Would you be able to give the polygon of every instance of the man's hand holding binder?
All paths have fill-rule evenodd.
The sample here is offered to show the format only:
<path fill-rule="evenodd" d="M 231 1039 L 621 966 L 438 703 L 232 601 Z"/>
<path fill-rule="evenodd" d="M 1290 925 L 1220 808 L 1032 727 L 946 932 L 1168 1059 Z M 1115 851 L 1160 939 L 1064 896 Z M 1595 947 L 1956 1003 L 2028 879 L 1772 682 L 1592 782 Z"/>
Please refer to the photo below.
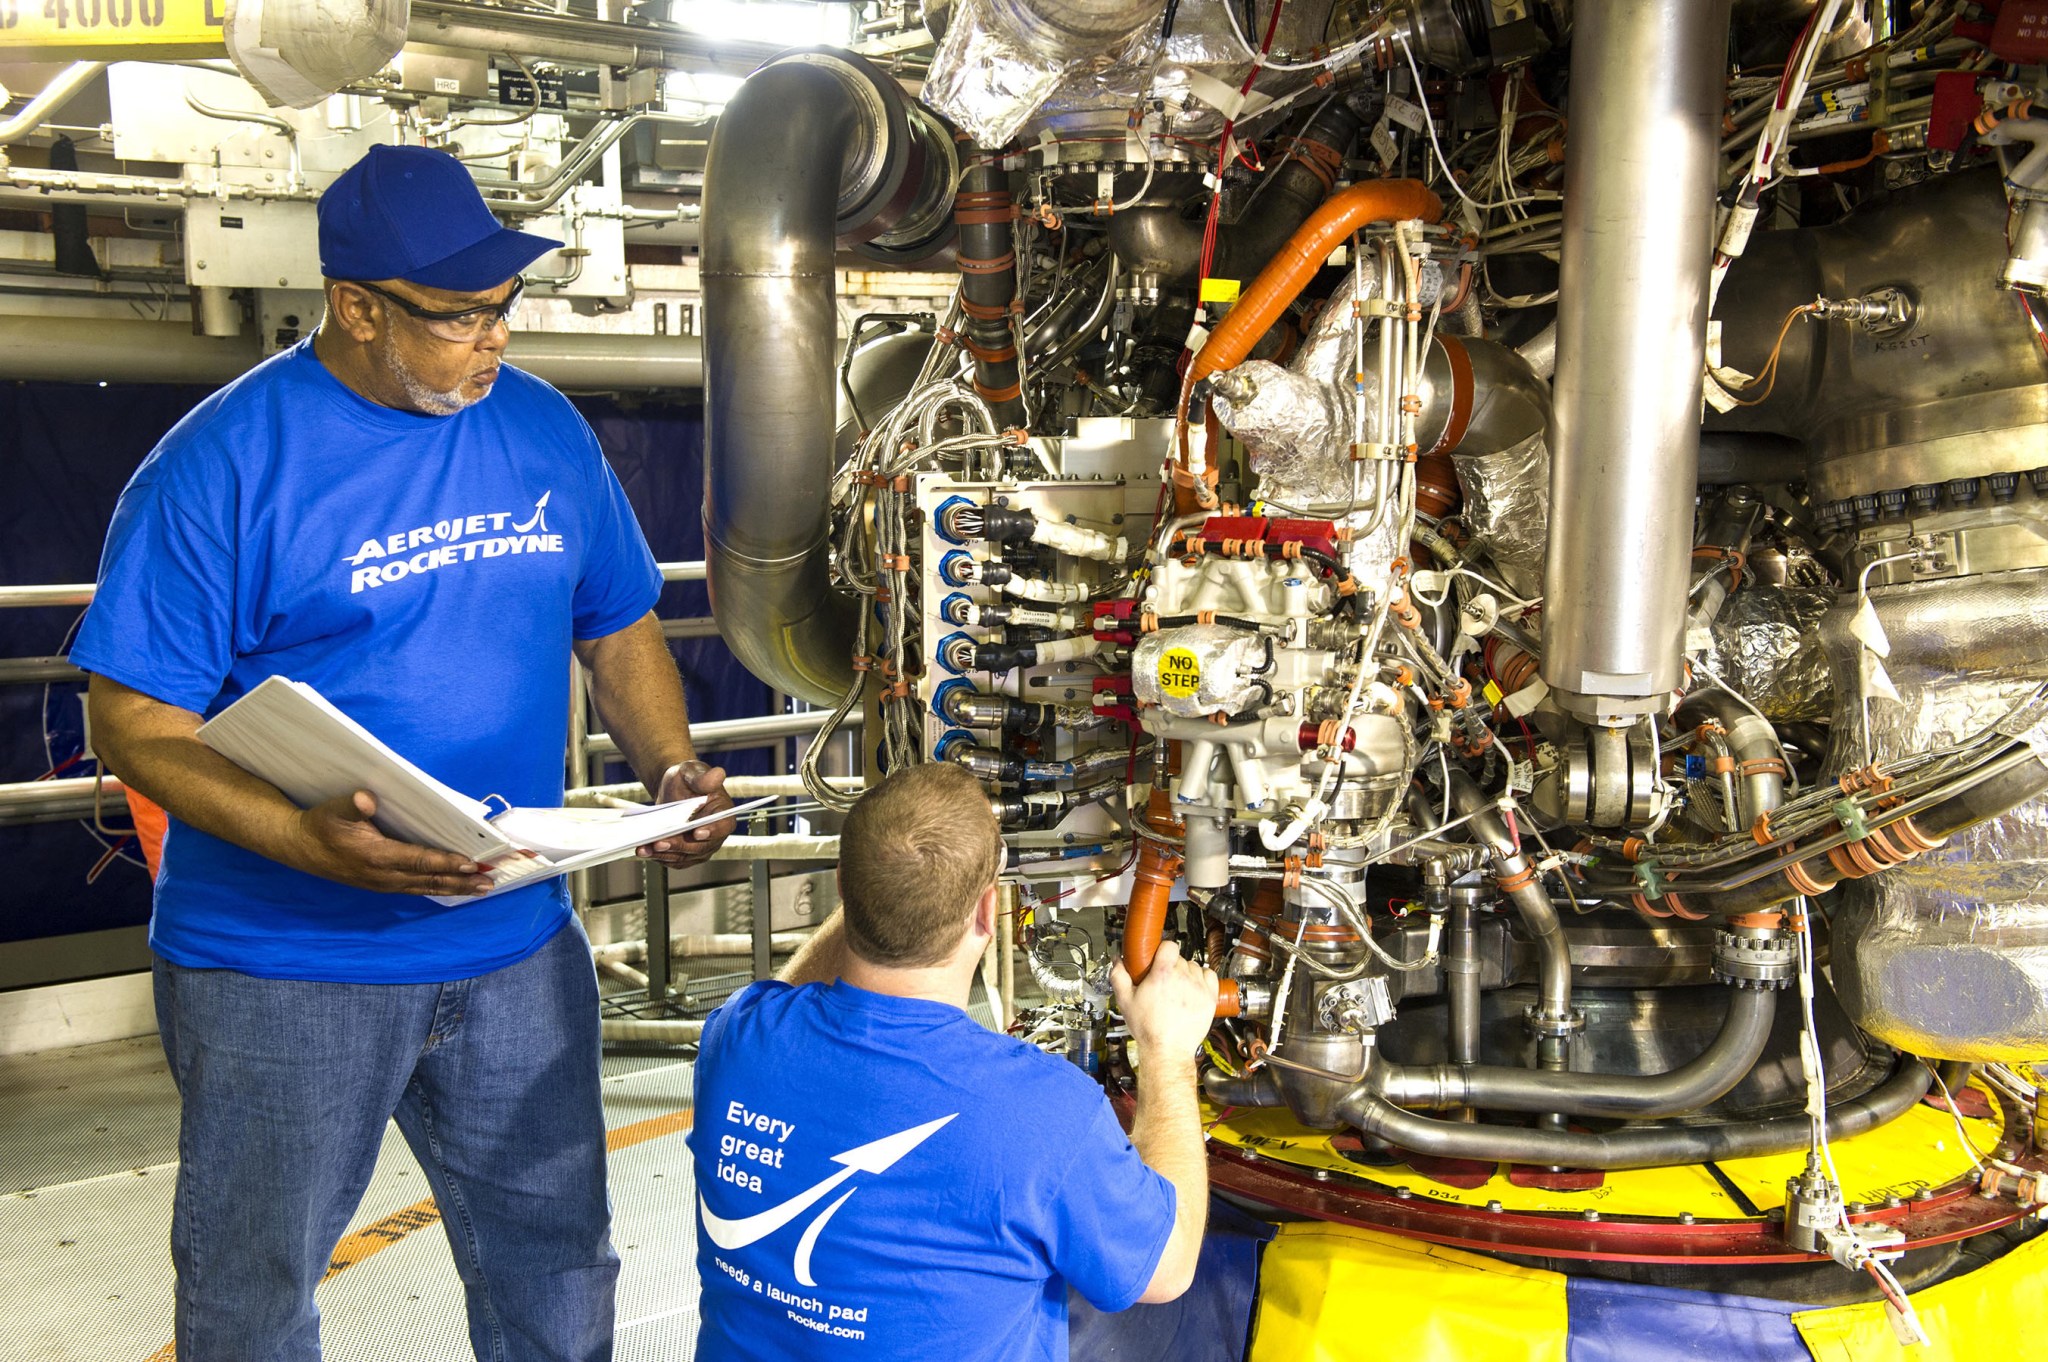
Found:
<path fill-rule="evenodd" d="M 697 816 L 732 808 L 734 803 L 724 788 L 725 770 L 694 759 L 670 766 L 661 780 L 656 803 L 667 803 L 701 795 L 706 801 Z M 707 861 L 734 829 L 734 820 L 726 819 L 639 848 L 636 855 L 654 859 L 672 868 L 682 868 Z"/>
<path fill-rule="evenodd" d="M 443 896 L 486 894 L 494 887 L 491 877 L 475 862 L 461 855 L 389 837 L 372 822 L 378 808 L 374 794 L 360 789 L 299 811 L 298 828 L 303 854 L 286 862 L 323 878 L 377 892 Z"/>

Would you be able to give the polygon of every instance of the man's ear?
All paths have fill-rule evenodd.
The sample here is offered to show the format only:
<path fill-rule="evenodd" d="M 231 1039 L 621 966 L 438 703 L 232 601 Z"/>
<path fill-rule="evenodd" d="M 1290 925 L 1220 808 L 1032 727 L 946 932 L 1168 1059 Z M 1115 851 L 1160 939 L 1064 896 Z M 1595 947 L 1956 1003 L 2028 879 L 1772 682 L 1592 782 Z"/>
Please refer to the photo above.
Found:
<path fill-rule="evenodd" d="M 359 344 L 365 344 L 375 338 L 379 330 L 373 297 L 363 290 L 329 283 L 326 288 L 328 311 L 338 329 Z"/>
<path fill-rule="evenodd" d="M 1000 890 L 998 884 L 992 884 L 977 898 L 972 925 L 973 931 L 982 939 L 993 939 L 997 930 L 997 901 Z"/>

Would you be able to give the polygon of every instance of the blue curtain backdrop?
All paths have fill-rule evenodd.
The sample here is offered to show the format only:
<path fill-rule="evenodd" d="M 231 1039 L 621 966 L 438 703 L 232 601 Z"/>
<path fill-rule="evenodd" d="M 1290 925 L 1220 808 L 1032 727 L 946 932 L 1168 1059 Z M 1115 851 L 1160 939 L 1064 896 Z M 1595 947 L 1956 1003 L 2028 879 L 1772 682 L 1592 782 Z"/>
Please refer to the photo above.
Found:
<path fill-rule="evenodd" d="M 92 582 L 113 505 L 131 473 L 163 434 L 211 389 L 187 385 L 0 384 L 0 584 Z M 86 876 L 106 852 L 105 844 L 77 822 L 0 829 L 0 943 L 139 924 L 149 917 L 149 888 L 138 858 L 119 858 L 88 886 Z M 703 418 L 695 401 L 625 401 L 600 397 L 576 399 L 620 477 L 658 560 L 702 559 Z M 0 686 L 0 782 L 32 781 L 77 753 L 80 728 L 78 686 Z M 719 639 L 678 641 L 692 715 L 701 721 L 768 713 L 771 691 L 739 666 Z M 0 658 L 62 654 L 79 609 L 0 610 Z M 703 583 L 675 583 L 665 590 L 659 612 L 666 618 L 709 614 Z M 725 755 L 728 770 L 752 774 L 780 768 L 780 753 L 764 749 Z M 125 810 L 115 807 L 106 821 L 125 826 Z M 90 774 L 90 768 L 72 765 L 62 775 Z M 610 779 L 629 778 L 615 766 Z"/>

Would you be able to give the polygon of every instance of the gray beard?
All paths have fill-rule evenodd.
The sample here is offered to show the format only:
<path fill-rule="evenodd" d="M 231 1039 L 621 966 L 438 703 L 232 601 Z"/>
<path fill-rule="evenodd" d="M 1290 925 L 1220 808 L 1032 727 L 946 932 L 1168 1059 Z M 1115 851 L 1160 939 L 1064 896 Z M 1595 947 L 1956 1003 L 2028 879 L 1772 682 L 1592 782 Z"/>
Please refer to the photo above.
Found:
<path fill-rule="evenodd" d="M 413 409 L 424 414 L 442 416 L 455 414 L 489 394 L 489 389 L 473 397 L 465 394 L 459 382 L 454 390 L 442 391 L 433 389 L 407 364 L 395 347 L 387 342 L 382 345 L 380 360 L 400 385 Z"/>

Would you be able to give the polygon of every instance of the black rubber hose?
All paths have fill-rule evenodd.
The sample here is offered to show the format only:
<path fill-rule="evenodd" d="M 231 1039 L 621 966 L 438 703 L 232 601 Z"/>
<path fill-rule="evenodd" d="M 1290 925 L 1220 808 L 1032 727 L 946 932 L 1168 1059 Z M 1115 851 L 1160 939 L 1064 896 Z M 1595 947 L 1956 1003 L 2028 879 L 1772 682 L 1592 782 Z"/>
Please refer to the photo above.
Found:
<path fill-rule="evenodd" d="M 1006 174 L 980 148 L 965 142 L 961 155 L 970 162 L 955 200 L 955 218 L 958 228 L 957 263 L 962 272 L 961 299 L 966 318 L 963 331 L 975 365 L 974 388 L 1005 427 L 1021 426 L 1025 419 L 1011 309 L 1017 295 L 1017 274 L 1011 198 Z"/>

